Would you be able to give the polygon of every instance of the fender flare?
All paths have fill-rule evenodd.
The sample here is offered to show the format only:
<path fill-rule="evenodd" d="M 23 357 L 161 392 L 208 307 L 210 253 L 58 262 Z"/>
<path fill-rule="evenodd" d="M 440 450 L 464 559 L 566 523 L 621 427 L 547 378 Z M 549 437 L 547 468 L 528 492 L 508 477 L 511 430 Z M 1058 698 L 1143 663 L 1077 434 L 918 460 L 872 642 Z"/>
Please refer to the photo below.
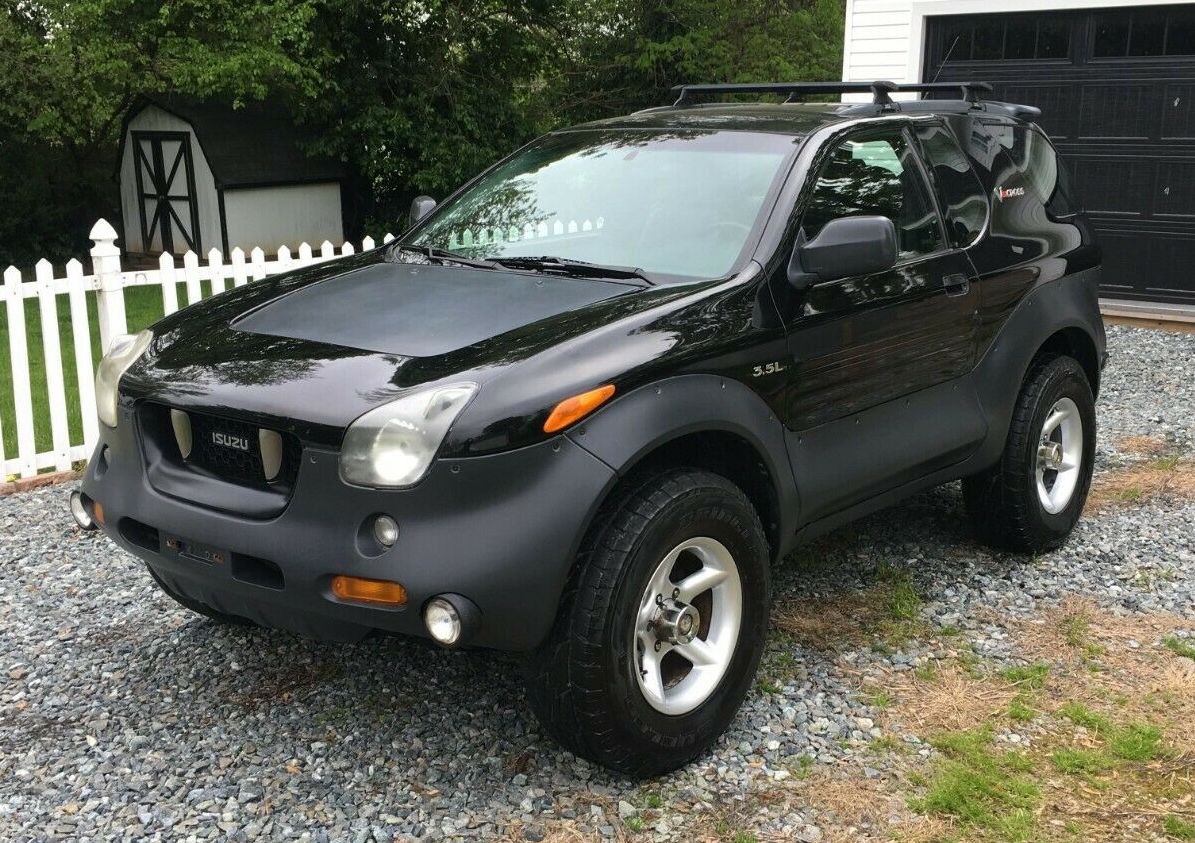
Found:
<path fill-rule="evenodd" d="M 1106 343 L 1096 292 L 1100 270 L 1097 267 L 1040 284 L 1016 306 L 974 369 L 973 382 L 990 425 L 989 438 L 973 462 L 992 464 L 999 458 L 1004 446 L 1014 407 L 1030 365 L 1041 348 L 1053 335 L 1068 329 L 1078 329 L 1089 339 L 1095 351 L 1097 370 L 1105 352 Z"/>
<path fill-rule="evenodd" d="M 800 500 L 788 454 L 782 422 L 760 395 L 738 380 L 713 374 L 692 374 L 669 377 L 637 388 L 618 398 L 566 434 L 571 440 L 613 469 L 620 480 L 651 452 L 690 433 L 732 433 L 747 442 L 760 456 L 770 475 L 777 501 L 777 559 L 789 551 L 795 534 Z"/>

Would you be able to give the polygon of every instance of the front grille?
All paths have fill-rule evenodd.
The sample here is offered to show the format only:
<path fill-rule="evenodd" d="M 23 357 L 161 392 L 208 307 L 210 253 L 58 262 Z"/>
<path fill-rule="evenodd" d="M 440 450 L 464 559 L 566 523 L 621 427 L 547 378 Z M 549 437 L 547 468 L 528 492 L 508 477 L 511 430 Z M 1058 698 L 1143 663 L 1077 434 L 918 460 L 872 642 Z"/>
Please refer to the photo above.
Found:
<path fill-rule="evenodd" d="M 262 465 L 262 458 L 257 427 L 240 421 L 214 417 L 192 412 L 188 414 L 191 420 L 193 447 L 185 461 L 189 464 L 201 467 L 226 480 L 243 485 L 265 485 L 266 481 Z M 215 436 L 224 437 L 226 444 L 216 444 Z M 242 442 L 247 448 L 237 447 Z"/>
<path fill-rule="evenodd" d="M 185 456 L 175 427 L 171 422 L 169 408 L 155 404 L 143 405 L 141 430 L 144 436 L 153 440 L 156 447 L 165 457 L 192 470 L 211 475 L 228 482 L 249 487 L 275 489 L 288 492 L 296 479 L 301 459 L 301 444 L 293 434 L 281 432 L 282 456 L 276 476 L 268 480 L 265 473 L 258 426 L 244 421 L 192 411 L 187 412 L 191 435 L 190 452 Z"/>

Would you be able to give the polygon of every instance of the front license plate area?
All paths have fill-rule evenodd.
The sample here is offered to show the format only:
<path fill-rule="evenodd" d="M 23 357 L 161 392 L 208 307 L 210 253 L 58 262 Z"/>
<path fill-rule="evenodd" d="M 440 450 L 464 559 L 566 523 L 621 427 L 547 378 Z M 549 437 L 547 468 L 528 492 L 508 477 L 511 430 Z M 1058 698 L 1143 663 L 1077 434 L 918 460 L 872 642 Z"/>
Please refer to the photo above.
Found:
<path fill-rule="evenodd" d="M 170 535 L 168 535 L 163 539 L 166 551 L 171 552 L 183 558 L 207 564 L 218 565 L 224 564 L 229 558 L 227 551 L 212 546 Z"/>

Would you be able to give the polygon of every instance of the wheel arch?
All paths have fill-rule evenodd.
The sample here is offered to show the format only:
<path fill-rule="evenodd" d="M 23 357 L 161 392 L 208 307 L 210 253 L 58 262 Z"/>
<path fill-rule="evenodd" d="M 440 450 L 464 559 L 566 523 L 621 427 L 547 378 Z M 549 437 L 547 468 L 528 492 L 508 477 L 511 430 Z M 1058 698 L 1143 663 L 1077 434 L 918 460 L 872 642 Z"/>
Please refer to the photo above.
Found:
<path fill-rule="evenodd" d="M 968 463 L 967 469 L 982 470 L 997 462 L 1004 447 L 1015 403 L 1036 360 L 1043 354 L 1064 354 L 1077 359 L 1090 380 L 1094 397 L 1098 390 L 1100 370 L 1106 342 L 1096 294 L 1100 269 L 1094 268 L 1039 285 L 1022 299 L 1001 327 L 975 368 L 974 383 L 983 408 L 990 421 L 988 437 L 984 445 Z"/>
<path fill-rule="evenodd" d="M 604 504 L 647 471 L 681 466 L 709 470 L 734 482 L 749 498 L 758 513 L 775 560 L 791 549 L 799 500 L 785 446 L 782 423 L 758 394 L 737 380 L 709 375 L 682 375 L 642 387 L 615 401 L 568 435 L 572 440 L 614 469 L 617 477 L 606 489 L 583 531 L 588 532 Z"/>
<path fill-rule="evenodd" d="M 1029 369 L 1032 369 L 1032 362 L 1046 355 L 1062 355 L 1074 358 L 1082 367 L 1092 389 L 1093 398 L 1098 397 L 1101 375 L 1099 353 L 1096 348 L 1095 339 L 1081 327 L 1071 326 L 1056 331 L 1043 341 L 1032 358 Z M 1025 377 L 1029 374 L 1027 369 Z"/>

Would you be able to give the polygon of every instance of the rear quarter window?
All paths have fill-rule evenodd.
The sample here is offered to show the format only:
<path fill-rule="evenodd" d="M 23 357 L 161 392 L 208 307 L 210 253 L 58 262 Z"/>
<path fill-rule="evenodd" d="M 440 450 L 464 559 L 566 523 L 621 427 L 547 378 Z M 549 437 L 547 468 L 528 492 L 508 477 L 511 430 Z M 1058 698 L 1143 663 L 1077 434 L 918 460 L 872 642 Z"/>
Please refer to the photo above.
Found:
<path fill-rule="evenodd" d="M 987 193 L 952 134 L 942 124 L 917 127 L 917 135 L 937 193 L 952 245 L 962 247 L 970 245 L 982 232 L 990 215 Z"/>
<path fill-rule="evenodd" d="M 965 152 L 987 193 L 991 210 L 990 233 L 979 244 L 985 263 L 991 266 L 1011 266 L 1034 260 L 1049 253 L 1063 254 L 1079 244 L 1080 234 L 1069 219 L 1079 211 L 1070 191 L 1065 170 L 1053 146 L 1041 132 L 1022 124 L 982 118 L 969 118 L 961 125 L 957 134 Z"/>

